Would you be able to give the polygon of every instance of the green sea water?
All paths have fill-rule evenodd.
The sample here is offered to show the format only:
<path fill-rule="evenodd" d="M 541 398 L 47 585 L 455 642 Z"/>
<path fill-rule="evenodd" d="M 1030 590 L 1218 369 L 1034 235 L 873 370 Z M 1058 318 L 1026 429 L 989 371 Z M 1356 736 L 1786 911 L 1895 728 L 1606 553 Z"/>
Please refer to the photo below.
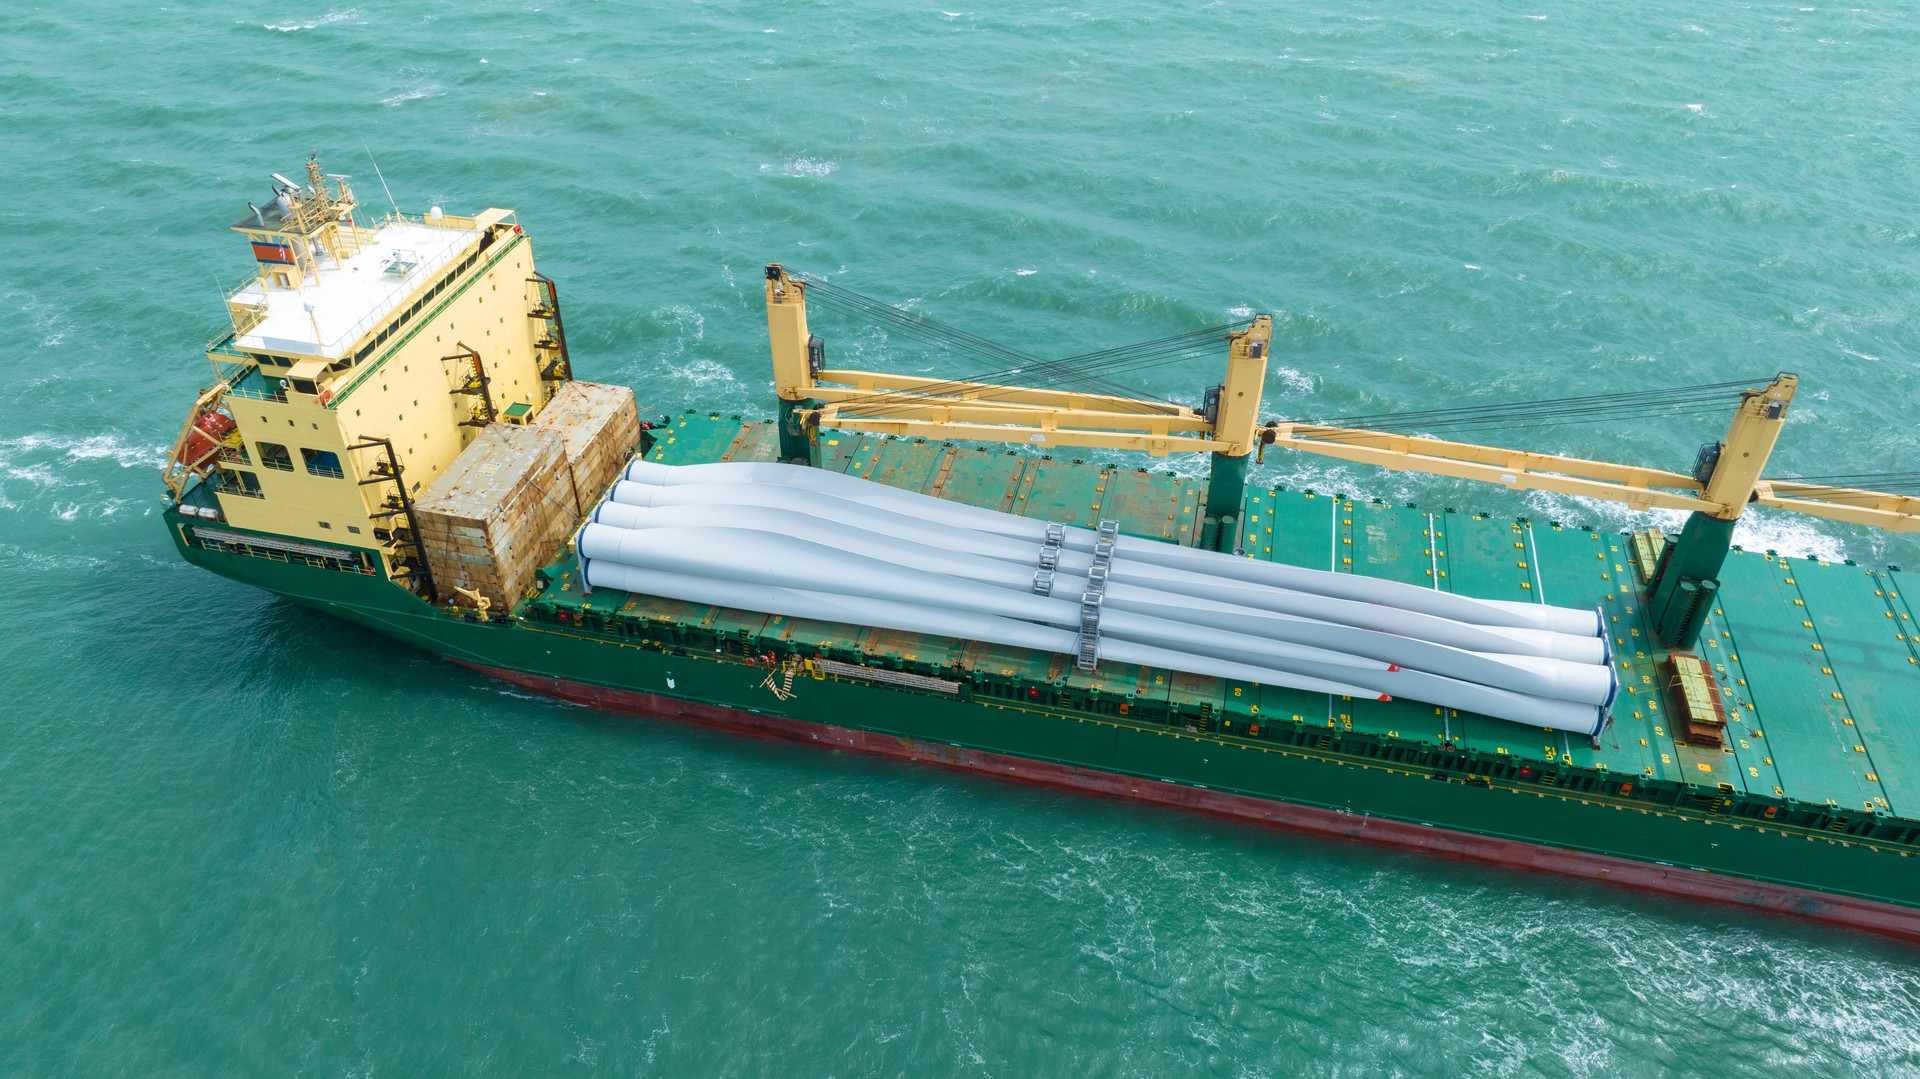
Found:
<path fill-rule="evenodd" d="M 579 376 L 633 384 L 648 408 L 763 413 L 770 402 L 758 271 L 776 260 L 1042 355 L 1066 355 L 1274 312 L 1278 331 L 1268 401 L 1275 416 L 1326 416 L 1674 386 L 1797 371 L 1804 381 L 1776 474 L 1911 470 L 1919 409 L 1920 26 L 1912 9 L 1763 3 L 1518 4 L 980 3 L 123 3 L 11 4 L 0 40 L 0 1075 L 745 1075 L 1920 1075 L 1920 951 L 1770 917 L 1340 845 L 1182 814 L 583 710 L 539 699 L 179 563 L 160 528 L 158 464 L 206 370 L 198 351 L 224 318 L 220 291 L 250 271 L 244 240 L 224 228 L 314 150 L 384 209 L 365 143 L 402 208 L 515 208 L 560 289 Z M 1264 480 L 1622 528 L 1622 510 L 1322 464 L 1271 461 Z M 1721 418 L 1506 431 L 1505 442 L 1682 469 Z M 1920 565 L 1920 544 L 1764 514 L 1740 538 L 1779 551 Z M 965 375 L 906 341 L 819 320 L 838 358 Z M 1193 400 L 1213 366 L 1129 372 L 1148 391 Z"/>

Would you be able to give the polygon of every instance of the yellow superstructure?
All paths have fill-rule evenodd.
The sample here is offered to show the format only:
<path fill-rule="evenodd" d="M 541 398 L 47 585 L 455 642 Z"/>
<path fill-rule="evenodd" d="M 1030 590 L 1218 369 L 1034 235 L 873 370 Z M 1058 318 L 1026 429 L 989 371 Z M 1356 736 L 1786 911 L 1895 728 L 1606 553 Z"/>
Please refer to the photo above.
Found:
<path fill-rule="evenodd" d="M 529 422 L 570 375 L 553 284 L 536 273 L 529 240 L 505 209 L 460 218 L 434 209 L 419 217 L 394 214 L 363 225 L 346 177 L 324 177 L 310 160 L 305 186 L 276 177 L 275 197 L 266 208 L 254 207 L 232 229 L 247 236 L 258 266 L 256 275 L 227 298 L 234 326 L 207 350 L 218 380 L 190 415 L 168 464 L 168 482 L 177 497 L 194 475 L 210 478 L 225 523 L 247 530 L 381 550 L 389 574 L 404 579 L 420 571 L 418 531 L 410 519 L 413 498 L 438 476 L 488 422 Z"/>

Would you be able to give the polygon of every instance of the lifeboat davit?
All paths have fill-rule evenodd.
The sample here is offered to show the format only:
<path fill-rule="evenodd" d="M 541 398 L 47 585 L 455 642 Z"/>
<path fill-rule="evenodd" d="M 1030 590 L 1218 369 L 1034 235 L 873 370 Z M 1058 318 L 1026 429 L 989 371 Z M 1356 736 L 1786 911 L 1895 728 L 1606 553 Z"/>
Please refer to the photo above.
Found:
<path fill-rule="evenodd" d="M 225 413 L 214 411 L 205 412 L 192 426 L 185 437 L 181 457 L 182 462 L 190 467 L 203 467 L 228 436 L 237 429 L 237 422 Z"/>

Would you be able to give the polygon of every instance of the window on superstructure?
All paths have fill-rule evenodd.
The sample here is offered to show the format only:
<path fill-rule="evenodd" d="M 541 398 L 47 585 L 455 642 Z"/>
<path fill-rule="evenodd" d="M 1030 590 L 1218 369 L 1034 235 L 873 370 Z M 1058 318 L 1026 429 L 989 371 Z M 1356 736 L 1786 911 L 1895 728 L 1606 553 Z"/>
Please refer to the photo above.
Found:
<path fill-rule="evenodd" d="M 223 493 L 255 498 L 264 498 L 257 476 L 250 471 L 226 469 L 216 472 L 214 476 L 217 488 Z"/>
<path fill-rule="evenodd" d="M 342 478 L 344 474 L 338 454 L 332 451 L 318 450 L 303 448 L 301 452 L 304 465 L 308 474 L 332 478 Z"/>
<path fill-rule="evenodd" d="M 259 452 L 261 465 L 266 468 L 290 472 L 294 470 L 289 451 L 284 445 L 266 442 L 257 442 L 256 446 Z"/>

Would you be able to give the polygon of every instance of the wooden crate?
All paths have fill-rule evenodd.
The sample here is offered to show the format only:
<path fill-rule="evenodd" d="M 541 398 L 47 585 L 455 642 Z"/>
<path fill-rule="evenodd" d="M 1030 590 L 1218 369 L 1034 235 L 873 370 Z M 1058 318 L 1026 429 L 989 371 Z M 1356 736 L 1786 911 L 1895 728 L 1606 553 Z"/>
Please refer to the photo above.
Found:
<path fill-rule="evenodd" d="M 1725 730 L 1728 718 L 1722 691 L 1708 662 L 1690 653 L 1674 652 L 1661 664 L 1668 676 L 1667 688 L 1672 706 L 1670 725 L 1677 740 L 1689 744 L 1718 747 L 1725 746 Z"/>
<path fill-rule="evenodd" d="M 580 515 L 573 495 L 571 473 L 561 433 L 537 427 L 494 424 L 487 427 L 416 501 L 416 513 L 439 601 L 471 606 L 473 601 L 456 590 L 463 587 L 481 593 L 499 610 L 506 610 L 532 586 L 535 572 L 549 561 L 578 524 Z"/>
<path fill-rule="evenodd" d="M 639 439 L 639 424 L 633 391 L 628 387 L 572 381 L 563 384 L 533 421 L 533 426 L 559 433 L 563 439 L 577 511 L 584 515 L 600 501 L 627 463 Z"/>

